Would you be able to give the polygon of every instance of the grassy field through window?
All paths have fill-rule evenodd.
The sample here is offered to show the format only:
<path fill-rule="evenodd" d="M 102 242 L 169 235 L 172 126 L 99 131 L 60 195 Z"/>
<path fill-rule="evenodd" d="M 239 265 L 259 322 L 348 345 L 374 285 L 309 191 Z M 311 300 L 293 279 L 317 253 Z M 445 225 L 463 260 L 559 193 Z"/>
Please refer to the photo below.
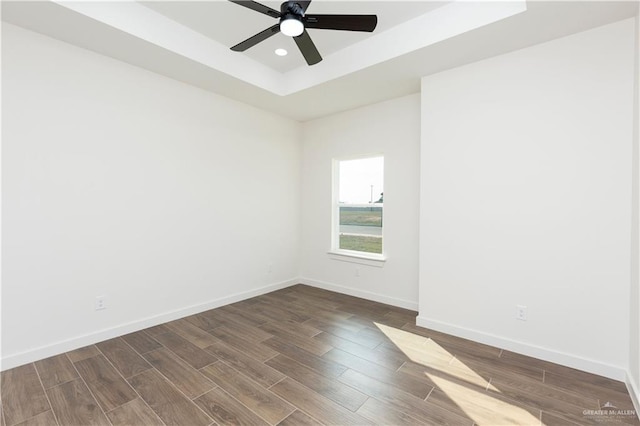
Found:
<path fill-rule="evenodd" d="M 382 254 L 382 239 L 381 230 L 375 228 L 382 228 L 382 206 L 361 207 L 345 206 L 340 206 L 340 224 L 341 228 L 339 244 L 340 249 Z"/>
<path fill-rule="evenodd" d="M 340 225 L 372 226 L 382 227 L 382 207 L 344 207 L 340 207 Z"/>
<path fill-rule="evenodd" d="M 340 234 L 340 248 L 346 250 L 351 250 L 364 252 L 382 254 L 382 237 L 372 237 L 357 235 L 350 235 Z"/>

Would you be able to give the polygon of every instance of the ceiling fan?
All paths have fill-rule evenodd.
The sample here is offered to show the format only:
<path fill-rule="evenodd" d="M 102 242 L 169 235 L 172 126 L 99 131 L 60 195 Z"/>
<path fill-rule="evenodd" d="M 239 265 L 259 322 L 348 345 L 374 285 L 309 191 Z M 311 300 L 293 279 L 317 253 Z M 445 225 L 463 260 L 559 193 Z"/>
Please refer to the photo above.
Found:
<path fill-rule="evenodd" d="M 377 15 L 353 15 L 319 14 L 314 15 L 305 13 L 312 0 L 302 0 L 286 1 L 281 4 L 279 11 L 254 1 L 242 1 L 228 0 L 234 3 L 275 18 L 280 22 L 262 31 L 232 47 L 233 51 L 242 52 L 276 34 L 280 32 L 293 38 L 309 66 L 317 64 L 322 58 L 306 29 L 321 29 L 355 31 L 372 32 L 377 24 Z"/>

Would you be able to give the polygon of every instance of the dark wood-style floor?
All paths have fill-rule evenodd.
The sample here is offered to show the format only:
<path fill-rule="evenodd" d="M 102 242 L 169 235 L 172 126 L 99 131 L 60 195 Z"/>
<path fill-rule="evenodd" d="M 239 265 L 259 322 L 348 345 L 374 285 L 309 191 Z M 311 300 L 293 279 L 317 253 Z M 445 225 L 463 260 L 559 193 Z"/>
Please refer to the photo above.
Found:
<path fill-rule="evenodd" d="M 634 408 L 623 383 L 414 326 L 415 312 L 309 287 L 299 285 L 137 332 L 3 372 L 1 378 L 2 426 L 27 425 L 173 425 L 190 426 L 220 424 L 266 425 L 359 424 L 411 425 L 415 424 L 452 425 L 503 425 L 640 424 L 636 416 L 624 411 Z"/>

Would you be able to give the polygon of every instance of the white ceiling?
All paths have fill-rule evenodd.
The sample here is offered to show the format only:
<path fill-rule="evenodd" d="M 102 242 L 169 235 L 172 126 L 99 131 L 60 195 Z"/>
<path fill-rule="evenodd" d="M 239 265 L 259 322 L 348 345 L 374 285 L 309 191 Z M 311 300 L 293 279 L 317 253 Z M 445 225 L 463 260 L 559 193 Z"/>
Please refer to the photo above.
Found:
<path fill-rule="evenodd" d="M 226 1 L 144 1 L 145 6 L 226 46 L 230 47 L 277 23 L 277 20 L 230 2 Z M 375 34 L 382 32 L 443 5 L 446 2 L 424 1 L 343 1 L 313 0 L 306 12 L 310 14 L 376 14 L 379 18 Z M 243 53 L 252 59 L 282 73 L 307 65 L 292 39 L 280 33 L 268 39 Z M 310 29 L 309 32 L 321 55 L 325 56 L 370 37 L 374 33 L 318 30 Z M 260 3 L 280 11 L 280 1 L 265 1 Z M 285 57 L 279 57 L 273 52 L 278 48 L 285 48 L 290 54 Z"/>
<path fill-rule="evenodd" d="M 307 13 L 332 13 L 377 14 L 379 23 L 374 33 L 315 30 L 308 31 L 325 60 L 311 67 L 306 65 L 292 40 L 279 34 L 242 53 L 232 52 L 229 47 L 274 24 L 275 19 L 223 0 L 165 2 L 37 1 L 16 2 L 3 0 L 2 5 L 2 20 L 18 25 L 254 106 L 302 121 L 419 91 L 419 77 L 634 16 L 639 2 L 586 1 L 550 2 L 517 0 L 499 1 L 355 1 L 313 0 Z M 278 57 L 272 52 L 278 47 L 285 47 L 290 53 L 285 58 Z M 265 1 L 266 5 L 279 10 L 279 2 Z"/>

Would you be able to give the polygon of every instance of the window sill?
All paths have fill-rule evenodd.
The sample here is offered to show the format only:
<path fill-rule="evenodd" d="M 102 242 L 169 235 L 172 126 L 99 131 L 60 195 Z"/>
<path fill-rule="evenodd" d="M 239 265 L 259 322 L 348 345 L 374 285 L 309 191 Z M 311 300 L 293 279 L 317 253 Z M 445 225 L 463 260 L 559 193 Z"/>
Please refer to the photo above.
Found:
<path fill-rule="evenodd" d="M 371 254 L 373 255 L 362 254 L 358 252 L 346 251 L 335 251 L 333 250 L 328 252 L 328 255 L 330 259 L 344 262 L 355 263 L 369 266 L 380 267 L 380 268 L 384 267 L 387 258 L 383 255 L 379 255 Z"/>

